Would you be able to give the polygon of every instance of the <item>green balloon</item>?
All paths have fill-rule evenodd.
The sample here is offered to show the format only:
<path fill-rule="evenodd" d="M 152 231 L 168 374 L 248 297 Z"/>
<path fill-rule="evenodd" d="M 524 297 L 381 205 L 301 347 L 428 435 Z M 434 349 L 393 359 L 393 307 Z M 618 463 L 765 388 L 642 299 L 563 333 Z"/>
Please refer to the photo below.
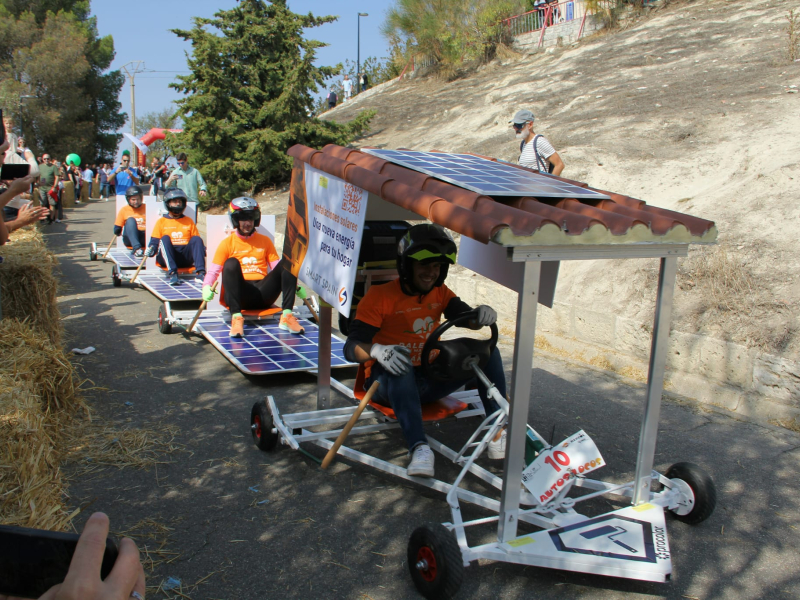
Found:
<path fill-rule="evenodd" d="M 81 161 L 80 157 L 76 154 L 72 153 L 67 156 L 67 164 L 73 165 L 76 166 L 80 166 Z"/>

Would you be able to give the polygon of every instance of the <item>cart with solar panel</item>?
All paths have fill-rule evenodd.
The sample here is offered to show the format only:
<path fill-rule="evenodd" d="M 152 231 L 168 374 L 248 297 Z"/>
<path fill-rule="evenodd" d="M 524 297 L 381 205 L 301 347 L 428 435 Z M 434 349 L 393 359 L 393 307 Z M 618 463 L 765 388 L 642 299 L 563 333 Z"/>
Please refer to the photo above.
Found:
<path fill-rule="evenodd" d="M 461 233 L 458 263 L 518 293 L 510 402 L 495 396 L 502 409 L 484 420 L 460 451 L 453 451 L 429 437 L 429 445 L 461 468 L 452 483 L 408 476 L 401 467 L 342 444 L 336 452 L 349 459 L 445 493 L 452 517 L 448 523 L 418 527 L 408 542 L 408 563 L 412 581 L 425 598 L 450 598 L 458 591 L 467 564 L 483 559 L 654 582 L 668 582 L 673 569 L 664 513 L 689 524 L 701 523 L 713 513 L 717 496 L 712 478 L 697 465 L 680 461 L 661 474 L 653 469 L 678 256 L 687 256 L 689 244 L 715 244 L 717 231 L 713 222 L 647 205 L 640 200 L 592 189 L 585 184 L 473 155 L 366 149 L 359 151 L 330 145 L 320 151 L 297 145 L 288 151 L 295 160 L 295 169 L 313 167 L 368 190 L 370 206 L 394 208 L 391 218 L 426 218 Z M 560 260 L 659 258 L 660 266 L 647 387 L 633 480 L 617 484 L 593 478 L 595 471 L 605 465 L 601 450 L 582 429 L 551 445 L 528 424 L 537 303 L 552 304 Z M 297 450 L 304 441 L 330 449 L 343 424 L 356 413 L 353 407 L 330 409 L 328 371 L 320 364 L 317 411 L 282 415 L 272 397 L 252 408 L 253 438 L 261 449 L 272 449 L 278 441 Z M 445 323 L 428 338 L 440 355 L 432 363 L 422 360 L 431 377 L 453 376 L 452 370 L 470 368 L 486 386 L 474 346 L 438 338 L 453 323 Z M 488 443 L 504 425 L 509 433 L 502 477 L 497 477 L 476 463 Z M 362 413 L 349 435 L 378 432 L 393 425 L 385 409 L 376 405 Z M 630 505 L 598 515 L 581 514 L 577 508 L 602 495 Z M 486 525 L 497 526 L 496 540 L 471 546 L 466 532 Z M 466 520 L 460 508 L 463 501 L 488 509 L 490 516 Z M 496 495 L 478 494 L 466 481 L 469 474 L 496 488 Z M 436 417 L 460 413 L 447 398 Z M 480 403 L 460 412 L 481 414 Z M 321 316 L 324 332 L 331 318 Z"/>
<path fill-rule="evenodd" d="M 241 372 L 247 375 L 267 375 L 285 372 L 312 371 L 317 369 L 319 352 L 329 355 L 332 368 L 353 367 L 352 363 L 343 358 L 343 341 L 330 333 L 326 336 L 321 336 L 319 326 L 314 319 L 318 306 L 314 298 L 310 297 L 293 312 L 306 331 L 299 335 L 280 329 L 278 319 L 281 311 L 277 306 L 261 310 L 242 310 L 245 321 L 243 338 L 233 338 L 229 336 L 231 321 L 230 312 L 218 295 L 204 306 L 201 312 L 197 306 L 189 310 L 172 310 L 165 302 L 159 313 L 159 328 L 163 331 L 178 327 L 191 333 L 195 331 L 203 337 Z M 232 232 L 227 215 L 207 215 L 206 220 L 207 242 L 207 256 L 212 258 L 220 241 Z M 275 215 L 263 215 L 258 231 L 274 239 Z M 202 281 L 189 281 L 186 287 L 198 290 L 197 300 L 202 301 Z M 165 291 L 165 293 L 178 293 L 184 285 Z"/>

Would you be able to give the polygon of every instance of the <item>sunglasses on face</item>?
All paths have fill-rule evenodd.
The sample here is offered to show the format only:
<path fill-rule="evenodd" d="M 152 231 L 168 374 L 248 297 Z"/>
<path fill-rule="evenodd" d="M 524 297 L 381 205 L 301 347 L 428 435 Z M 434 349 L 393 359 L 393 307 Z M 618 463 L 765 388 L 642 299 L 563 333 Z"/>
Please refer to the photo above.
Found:
<path fill-rule="evenodd" d="M 513 123 L 512 126 L 514 130 L 518 132 L 522 130 L 526 125 L 526 123 Z"/>
<path fill-rule="evenodd" d="M 178 161 L 178 164 L 181 165 L 185 165 L 186 163 L 186 161 Z"/>

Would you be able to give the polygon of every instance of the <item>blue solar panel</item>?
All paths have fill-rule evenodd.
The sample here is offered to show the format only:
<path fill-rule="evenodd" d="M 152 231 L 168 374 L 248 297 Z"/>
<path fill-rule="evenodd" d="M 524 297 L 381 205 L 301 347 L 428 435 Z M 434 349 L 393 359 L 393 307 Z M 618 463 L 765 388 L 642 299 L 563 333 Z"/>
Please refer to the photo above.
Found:
<path fill-rule="evenodd" d="M 295 335 L 278 328 L 278 319 L 274 318 L 260 321 L 245 321 L 243 338 L 229 338 L 230 323 L 221 316 L 202 316 L 195 327 L 242 372 L 254 375 L 280 372 L 313 370 L 317 368 L 319 331 L 318 326 L 304 319 L 299 319 L 306 332 L 302 335 Z M 344 342 L 332 334 L 331 339 L 331 364 L 332 368 L 354 366 L 343 357 Z"/>
<path fill-rule="evenodd" d="M 588 199 L 608 199 L 607 195 L 564 182 L 540 173 L 534 173 L 520 169 L 506 163 L 496 162 L 471 155 L 376 149 L 363 149 L 364 152 L 388 161 L 432 176 L 457 186 L 490 196 L 521 196 Z"/>
<path fill-rule="evenodd" d="M 177 301 L 202 301 L 202 281 L 197 279 L 193 276 L 189 278 L 181 278 L 182 284 L 178 286 L 171 286 L 168 282 L 168 276 L 163 272 L 159 270 L 158 272 L 141 272 L 137 279 L 137 283 L 141 283 L 148 290 L 161 300 L 170 302 Z"/>
<path fill-rule="evenodd" d="M 137 268 L 141 261 L 141 259 L 137 259 L 133 256 L 131 251 L 127 249 L 112 248 L 109 252 L 106 258 L 116 263 L 119 267 L 124 269 L 131 268 Z"/>

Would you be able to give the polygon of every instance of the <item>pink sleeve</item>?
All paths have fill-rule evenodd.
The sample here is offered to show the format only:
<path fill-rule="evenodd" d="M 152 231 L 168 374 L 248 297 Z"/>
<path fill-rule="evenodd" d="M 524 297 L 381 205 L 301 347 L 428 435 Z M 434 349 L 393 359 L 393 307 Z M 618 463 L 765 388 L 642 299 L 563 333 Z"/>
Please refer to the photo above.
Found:
<path fill-rule="evenodd" d="M 205 277 L 203 281 L 203 285 L 207 285 L 211 286 L 218 277 L 221 272 L 223 267 L 215 263 L 211 263 L 206 273 Z"/>
<path fill-rule="evenodd" d="M 270 271 L 271 272 L 280 261 L 280 258 L 276 259 L 278 260 L 269 261 L 269 265 Z"/>

